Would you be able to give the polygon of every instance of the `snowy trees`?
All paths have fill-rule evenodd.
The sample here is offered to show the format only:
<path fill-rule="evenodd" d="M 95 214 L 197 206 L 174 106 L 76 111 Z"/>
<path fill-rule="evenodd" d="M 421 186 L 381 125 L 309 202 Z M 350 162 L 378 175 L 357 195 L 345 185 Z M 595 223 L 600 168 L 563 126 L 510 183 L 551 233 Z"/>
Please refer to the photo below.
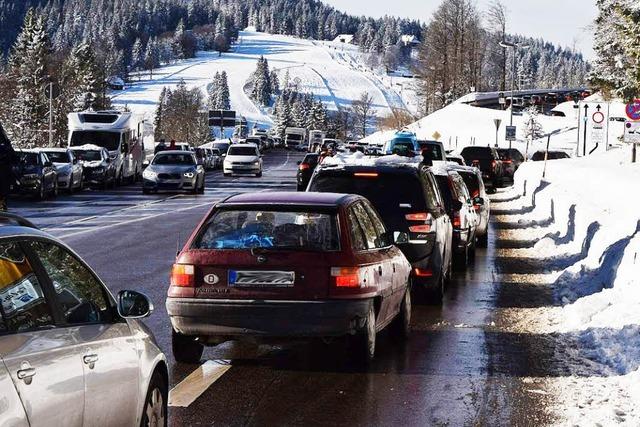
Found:
<path fill-rule="evenodd" d="M 200 145 L 203 141 L 203 125 L 205 118 L 200 112 L 203 102 L 203 96 L 201 91 L 197 88 L 188 89 L 183 79 L 174 90 L 167 89 L 162 91 L 160 97 L 155 119 L 156 125 L 156 135 L 168 139 L 174 139 L 181 142 L 187 142 L 193 145 Z"/>
<path fill-rule="evenodd" d="M 159 141 L 165 137 L 164 130 L 165 132 L 164 119 L 164 113 L 166 108 L 167 98 L 167 88 L 164 86 L 160 94 L 154 117 L 154 137 L 155 141 Z"/>
<path fill-rule="evenodd" d="M 268 63 L 267 59 L 261 56 L 258 60 L 255 72 L 253 73 L 252 80 L 251 98 L 259 104 L 263 106 L 266 106 L 270 105 L 272 92 L 273 93 Z"/>
<path fill-rule="evenodd" d="M 302 127 L 310 130 L 317 129 L 326 129 L 329 119 L 327 110 L 321 100 L 317 100 L 310 94 L 303 94 L 290 90 L 283 90 L 282 94 L 276 98 L 274 110 L 276 118 L 275 123 L 276 135 L 283 137 L 286 127 Z"/>
<path fill-rule="evenodd" d="M 374 116 L 373 103 L 373 97 L 366 92 L 363 92 L 358 100 L 354 101 L 352 106 L 354 126 L 356 131 L 360 132 L 360 136 L 363 138 L 367 136 L 367 129 Z"/>
<path fill-rule="evenodd" d="M 544 136 L 544 130 L 539 120 L 539 112 L 537 106 L 532 106 L 527 108 L 526 108 L 524 112 L 525 116 L 525 122 L 522 128 L 522 133 L 524 138 L 530 142 L 531 142 Z"/>
<path fill-rule="evenodd" d="M 209 86 L 208 90 L 209 94 L 208 98 L 207 105 L 210 110 L 230 110 L 230 96 L 227 75 L 226 71 L 221 72 L 223 73 L 216 72 L 213 81 Z"/>

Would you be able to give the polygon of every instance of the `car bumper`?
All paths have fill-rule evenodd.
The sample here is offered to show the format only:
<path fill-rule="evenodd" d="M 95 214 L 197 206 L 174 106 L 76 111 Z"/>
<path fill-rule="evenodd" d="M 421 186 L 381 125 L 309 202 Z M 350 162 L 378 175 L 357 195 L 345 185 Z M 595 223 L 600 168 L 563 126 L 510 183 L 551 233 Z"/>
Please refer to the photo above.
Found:
<path fill-rule="evenodd" d="M 143 179 L 143 186 L 145 189 L 160 190 L 195 190 L 197 183 L 197 179 L 181 180 L 155 180 Z"/>
<path fill-rule="evenodd" d="M 225 166 L 223 172 L 229 174 L 256 174 L 261 172 L 261 168 L 260 167 L 248 166 L 235 166 L 231 167 Z"/>
<path fill-rule="evenodd" d="M 243 300 L 221 300 L 186 298 L 167 298 L 166 306 L 173 328 L 182 334 L 194 336 L 218 336 L 313 337 L 341 336 L 355 333 L 362 328 L 372 303 L 372 299 L 309 301 Z"/>
<path fill-rule="evenodd" d="M 70 175 L 62 176 L 59 175 L 58 178 L 58 187 L 61 189 L 65 189 L 69 188 L 71 180 L 71 176 Z"/>
<path fill-rule="evenodd" d="M 40 181 L 22 181 L 17 185 L 11 186 L 11 192 L 18 194 L 38 194 L 40 191 Z"/>

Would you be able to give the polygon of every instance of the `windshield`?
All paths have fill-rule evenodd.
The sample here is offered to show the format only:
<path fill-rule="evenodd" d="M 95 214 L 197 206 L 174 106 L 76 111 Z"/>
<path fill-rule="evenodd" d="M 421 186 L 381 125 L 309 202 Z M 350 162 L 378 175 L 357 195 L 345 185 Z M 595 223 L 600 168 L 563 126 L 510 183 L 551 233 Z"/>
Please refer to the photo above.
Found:
<path fill-rule="evenodd" d="M 57 163 L 69 163 L 70 159 L 68 153 L 66 152 L 50 151 L 46 151 L 45 153 L 52 162 Z"/>
<path fill-rule="evenodd" d="M 457 171 L 462 178 L 472 198 L 479 197 L 480 195 L 480 185 L 478 176 L 474 173 L 462 171 Z"/>
<path fill-rule="evenodd" d="M 256 156 L 258 155 L 255 147 L 235 147 L 231 146 L 229 150 L 228 155 L 241 156 Z"/>
<path fill-rule="evenodd" d="M 287 134 L 287 139 L 295 141 L 299 141 L 302 140 L 302 135 L 296 134 Z"/>
<path fill-rule="evenodd" d="M 211 151 L 212 155 L 217 156 L 219 156 L 220 155 L 220 151 L 217 149 L 212 149 Z"/>
<path fill-rule="evenodd" d="M 228 149 L 230 145 L 231 144 L 225 143 L 217 143 L 212 146 L 220 150 L 220 152 L 226 152 Z"/>
<path fill-rule="evenodd" d="M 493 153 L 491 149 L 486 147 L 467 147 L 462 151 L 462 155 L 466 162 L 471 164 L 471 160 L 476 159 L 490 159 L 488 160 L 494 159 Z"/>
<path fill-rule="evenodd" d="M 103 147 L 110 151 L 115 151 L 119 149 L 120 137 L 120 133 L 116 132 L 102 131 L 73 131 L 71 139 L 71 146 L 81 146 L 87 144 L 91 144 Z"/>
<path fill-rule="evenodd" d="M 334 251 L 339 249 L 339 238 L 336 215 L 327 213 L 288 211 L 225 210 L 216 213 L 204 227 L 204 230 L 193 246 L 197 249 L 240 249 L 263 248 L 294 250 L 323 251 Z"/>
<path fill-rule="evenodd" d="M 37 153 L 27 152 L 16 152 L 19 157 L 21 162 L 27 165 L 38 165 L 38 157 Z"/>
<path fill-rule="evenodd" d="M 420 145 L 422 154 L 426 159 L 434 161 L 441 161 L 446 158 L 443 152 L 442 148 L 439 144 L 427 143 L 421 143 Z"/>
<path fill-rule="evenodd" d="M 100 151 L 94 150 L 74 150 L 74 152 L 77 158 L 82 161 L 100 161 L 102 160 L 102 156 Z"/>
<path fill-rule="evenodd" d="M 193 154 L 157 154 L 153 161 L 153 165 L 194 165 Z"/>

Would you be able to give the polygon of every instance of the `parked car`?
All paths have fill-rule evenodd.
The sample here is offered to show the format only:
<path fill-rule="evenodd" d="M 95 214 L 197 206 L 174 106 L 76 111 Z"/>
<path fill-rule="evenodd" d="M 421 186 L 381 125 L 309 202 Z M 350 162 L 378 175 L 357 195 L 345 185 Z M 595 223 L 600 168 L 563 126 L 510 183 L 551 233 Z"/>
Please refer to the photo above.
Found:
<path fill-rule="evenodd" d="M 463 157 L 459 155 L 451 154 L 447 154 L 446 160 L 449 162 L 455 163 L 462 166 L 466 166 L 466 164 Z"/>
<path fill-rule="evenodd" d="M 129 290 L 120 291 L 115 298 L 91 268 L 75 253 L 61 241 L 37 229 L 29 222 L 14 215 L 0 213 L 0 294 L 2 298 L 2 315 L 0 319 L 0 386 L 2 398 L 0 425 L 23 426 L 73 426 L 92 425 L 115 426 L 165 426 L 167 422 L 168 373 L 166 359 L 148 328 L 139 320 L 153 312 L 153 305 L 145 295 Z"/>
<path fill-rule="evenodd" d="M 320 155 L 316 153 L 310 153 L 306 154 L 303 160 L 298 162 L 297 179 L 296 177 L 298 191 L 305 191 L 313 173 L 319 161 Z"/>
<path fill-rule="evenodd" d="M 195 152 L 187 151 L 162 151 L 155 156 L 143 174 L 143 193 L 157 192 L 161 190 L 182 191 L 189 191 L 193 193 L 204 193 L 205 189 L 205 172 L 203 166 L 197 163 Z"/>
<path fill-rule="evenodd" d="M 222 160 L 223 158 L 219 149 L 213 148 L 209 149 L 208 150 L 210 151 L 213 165 L 214 170 L 222 167 Z"/>
<path fill-rule="evenodd" d="M 446 211 L 433 175 L 428 167 L 417 158 L 402 164 L 384 157 L 375 158 L 375 162 L 365 158 L 362 163 L 350 162 L 345 165 L 336 165 L 335 161 L 319 164 L 308 187 L 308 191 L 357 194 L 367 198 L 381 215 L 388 230 L 409 234 L 408 241 L 400 243 L 399 247 L 412 265 L 411 279 L 415 290 L 420 293 L 429 293 L 437 298 L 442 298 L 451 272 L 452 250 L 452 225 Z"/>
<path fill-rule="evenodd" d="M 458 268 L 465 268 L 475 253 L 477 221 L 478 221 L 468 190 L 462 178 L 457 172 L 444 168 L 432 168 L 444 203 L 445 209 L 452 223 L 453 229 L 453 239 L 452 246 L 455 257 L 454 259 Z"/>
<path fill-rule="evenodd" d="M 420 147 L 416 138 L 415 134 L 409 131 L 400 131 L 395 134 L 393 138 L 385 143 L 382 150 L 383 154 L 398 154 L 408 156 L 412 156 L 417 155 L 420 151 Z"/>
<path fill-rule="evenodd" d="M 224 176 L 230 176 L 236 174 L 252 174 L 258 177 L 262 177 L 262 156 L 255 144 L 248 144 L 235 144 L 229 147 L 229 149 L 223 163 L 223 172 Z"/>
<path fill-rule="evenodd" d="M 260 192 L 229 197 L 216 205 L 206 216 L 179 254 L 173 267 L 166 305 L 173 329 L 172 344 L 174 357 L 180 362 L 198 362 L 204 346 L 242 337 L 278 337 L 282 338 L 354 336 L 355 351 L 368 360 L 375 354 L 377 332 L 391 324 L 395 336 L 408 336 L 411 312 L 411 298 L 409 290 L 410 265 L 400 250 L 393 244 L 392 237 L 369 202 L 357 195 L 281 192 Z M 398 240 L 407 239 L 406 235 L 396 234 Z"/>
<path fill-rule="evenodd" d="M 262 138 L 259 136 L 252 136 L 247 138 L 241 143 L 244 144 L 252 144 L 256 146 L 260 152 L 261 153 L 265 152 L 264 151 L 264 144 Z"/>
<path fill-rule="evenodd" d="M 566 152 L 558 150 L 550 150 L 548 153 L 547 159 L 550 160 L 568 159 L 572 157 Z M 544 161 L 545 157 L 545 150 L 539 150 L 534 153 L 531 157 L 531 161 Z"/>
<path fill-rule="evenodd" d="M 32 195 L 41 200 L 45 199 L 49 195 L 56 197 L 58 193 L 57 176 L 57 172 L 55 167 L 46 154 L 37 150 L 15 150 L 19 164 L 14 167 L 14 173 L 18 182 L 14 185 L 13 192 L 20 194 L 25 194 Z"/>
<path fill-rule="evenodd" d="M 83 182 L 87 185 L 98 187 L 105 189 L 115 186 L 116 180 L 116 165 L 112 160 L 107 149 L 102 147 L 88 144 L 83 146 L 71 147 L 72 151 L 83 168 Z"/>
<path fill-rule="evenodd" d="M 197 164 L 206 170 L 211 168 L 210 163 L 210 161 L 204 148 L 196 147 L 193 151 L 195 155 Z"/>
<path fill-rule="evenodd" d="M 477 215 L 476 238 L 477 244 L 481 247 L 487 247 L 488 241 L 488 232 L 490 216 L 490 200 L 487 194 L 481 173 L 477 168 L 464 166 L 452 166 L 448 168 L 458 173 L 462 178 L 470 195 L 472 203 Z"/>
<path fill-rule="evenodd" d="M 222 159 L 223 161 L 225 156 L 226 157 L 227 152 L 231 144 L 232 143 L 226 142 L 215 142 L 211 144 L 213 149 L 218 149 L 223 159 Z"/>
<path fill-rule="evenodd" d="M 42 150 L 53 163 L 56 168 L 58 179 L 58 188 L 66 190 L 70 193 L 77 189 L 80 190 L 84 187 L 83 176 L 83 168 L 71 150 L 64 148 L 48 148 L 43 150 Z"/>
<path fill-rule="evenodd" d="M 515 173 L 520 166 L 524 161 L 524 157 L 518 149 L 512 148 L 511 149 L 505 148 L 499 148 L 497 149 L 500 159 L 503 162 L 504 176 L 508 178 L 513 179 Z"/>
<path fill-rule="evenodd" d="M 503 166 L 497 151 L 495 148 L 486 146 L 487 147 L 477 146 L 468 146 L 463 149 L 461 154 L 467 165 L 477 167 L 481 170 L 483 179 L 485 183 L 493 193 L 502 184 L 503 174 Z"/>
<path fill-rule="evenodd" d="M 446 162 L 447 160 L 446 154 L 443 143 L 439 141 L 429 140 L 417 140 L 420 147 L 420 151 L 427 161 L 441 161 Z"/>

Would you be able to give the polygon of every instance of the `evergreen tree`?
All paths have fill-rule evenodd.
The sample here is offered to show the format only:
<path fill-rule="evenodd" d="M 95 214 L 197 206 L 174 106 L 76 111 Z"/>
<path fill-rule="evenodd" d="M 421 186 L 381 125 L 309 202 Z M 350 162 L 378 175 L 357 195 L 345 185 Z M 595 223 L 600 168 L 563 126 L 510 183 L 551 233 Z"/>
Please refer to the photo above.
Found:
<path fill-rule="evenodd" d="M 231 110 L 230 97 L 230 92 L 228 83 L 228 79 L 226 71 L 222 71 L 220 77 L 218 101 L 221 109 L 226 110 Z"/>
<path fill-rule="evenodd" d="M 270 104 L 272 91 L 271 88 L 269 73 L 268 62 L 262 55 L 258 60 L 256 69 L 253 75 L 253 86 L 251 94 L 251 98 L 262 106 L 267 106 Z"/>
<path fill-rule="evenodd" d="M 154 117 L 154 132 L 155 130 L 154 138 L 157 142 L 161 139 L 165 138 L 164 115 L 166 106 L 167 98 L 167 88 L 164 86 L 159 97 L 159 98 Z"/>
<path fill-rule="evenodd" d="M 144 63 L 144 51 L 142 43 L 139 38 L 135 40 L 132 48 L 131 55 L 130 69 L 133 71 L 139 71 L 142 67 Z"/>

